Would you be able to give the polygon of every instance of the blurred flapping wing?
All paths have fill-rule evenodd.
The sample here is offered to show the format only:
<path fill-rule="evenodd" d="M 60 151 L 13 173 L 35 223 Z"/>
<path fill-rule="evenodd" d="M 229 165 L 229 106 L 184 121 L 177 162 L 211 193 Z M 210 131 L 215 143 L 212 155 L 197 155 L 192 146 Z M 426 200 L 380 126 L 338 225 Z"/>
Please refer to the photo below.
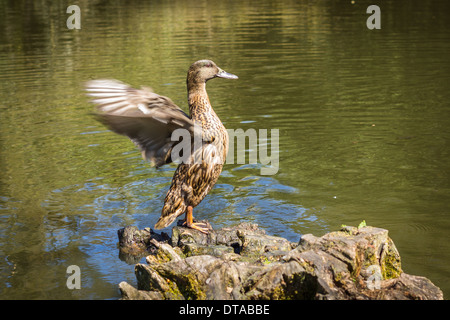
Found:
<path fill-rule="evenodd" d="M 111 130 L 119 134 L 127 136 L 140 148 L 144 159 L 151 161 L 157 167 L 171 162 L 171 151 L 176 141 L 171 141 L 172 131 L 181 128 L 188 130 L 192 137 L 194 130 L 194 124 L 187 114 L 183 111 L 168 98 L 155 93 L 149 88 L 135 89 L 126 84 L 116 80 L 93 80 L 86 83 L 86 90 L 89 96 L 95 98 L 91 101 L 96 104 L 97 111 L 96 118 Z"/>

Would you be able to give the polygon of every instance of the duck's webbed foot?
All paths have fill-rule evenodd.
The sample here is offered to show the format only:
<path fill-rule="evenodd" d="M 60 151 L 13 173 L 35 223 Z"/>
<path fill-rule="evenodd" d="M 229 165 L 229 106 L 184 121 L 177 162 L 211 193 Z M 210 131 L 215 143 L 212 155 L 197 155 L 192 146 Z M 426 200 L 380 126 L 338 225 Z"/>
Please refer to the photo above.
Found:
<path fill-rule="evenodd" d="M 183 225 L 189 228 L 197 230 L 205 234 L 207 234 L 209 233 L 209 229 L 207 224 L 199 222 L 194 223 L 193 212 L 193 208 L 192 206 L 188 206 L 187 208 L 186 217 L 184 222 Z"/>

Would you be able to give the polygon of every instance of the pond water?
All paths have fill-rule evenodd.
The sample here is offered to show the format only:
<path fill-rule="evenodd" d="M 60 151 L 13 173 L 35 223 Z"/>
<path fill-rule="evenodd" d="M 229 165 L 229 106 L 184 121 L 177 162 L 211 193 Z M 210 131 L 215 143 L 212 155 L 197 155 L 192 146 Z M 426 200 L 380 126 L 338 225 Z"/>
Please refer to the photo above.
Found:
<path fill-rule="evenodd" d="M 134 267 L 119 259 L 117 244 L 117 230 L 127 225 L 152 228 L 159 216 L 175 167 L 170 164 L 157 170 L 142 160 L 140 153 L 128 139 L 108 131 L 91 116 L 93 109 L 83 91 L 83 83 L 89 79 L 115 78 L 135 86 L 149 86 L 187 111 L 185 78 L 189 65 L 198 59 L 211 58 L 223 69 L 239 76 L 239 80 L 214 79 L 208 82 L 207 89 L 214 109 L 228 129 L 279 129 L 279 169 L 275 175 L 261 175 L 262 164 L 226 164 L 217 185 L 194 212 L 197 218 L 209 220 L 215 229 L 245 221 L 257 223 L 270 234 L 298 241 L 302 234 L 312 233 L 319 236 L 345 225 L 357 225 L 364 220 L 370 225 L 387 229 L 401 254 L 404 272 L 427 277 L 442 289 L 446 298 L 450 292 L 450 218 L 450 90 L 450 26 L 448 1 L 380 1 L 381 29 L 369 30 L 366 25 L 368 1 L 257 1 L 149 1 L 80 1 L 81 30 L 67 29 L 67 3 L 5 1 L 0 4 L 0 287 L 0 299 L 118 299 L 120 295 L 117 284 L 124 280 L 135 285 Z M 68 290 L 66 268 L 75 264 L 81 269 L 81 290 Z"/>

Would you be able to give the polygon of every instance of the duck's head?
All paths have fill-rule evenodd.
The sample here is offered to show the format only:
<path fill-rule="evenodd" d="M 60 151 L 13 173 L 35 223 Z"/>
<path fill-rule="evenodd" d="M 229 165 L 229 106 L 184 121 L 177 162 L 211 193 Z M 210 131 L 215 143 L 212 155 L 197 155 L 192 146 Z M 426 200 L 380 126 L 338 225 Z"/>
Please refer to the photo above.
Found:
<path fill-rule="evenodd" d="M 204 83 L 209 80 L 217 77 L 229 79 L 239 79 L 236 75 L 226 72 L 217 66 L 213 61 L 209 60 L 199 60 L 192 64 L 189 69 L 187 79 L 188 84 L 195 84 Z"/>

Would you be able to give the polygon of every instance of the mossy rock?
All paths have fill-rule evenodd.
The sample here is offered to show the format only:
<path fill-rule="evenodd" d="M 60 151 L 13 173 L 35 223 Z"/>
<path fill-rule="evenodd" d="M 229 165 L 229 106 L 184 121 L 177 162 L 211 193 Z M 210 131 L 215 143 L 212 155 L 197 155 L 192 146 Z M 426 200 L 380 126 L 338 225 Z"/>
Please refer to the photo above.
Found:
<path fill-rule="evenodd" d="M 125 283 L 121 283 L 120 287 L 124 299 L 187 299 L 191 300 L 214 299 L 226 300 L 273 299 L 443 299 L 442 291 L 425 278 L 408 275 L 402 272 L 400 256 L 387 230 L 362 225 L 358 228 L 346 227 L 338 231 L 328 233 L 321 237 L 310 235 L 303 235 L 298 244 L 293 244 L 282 238 L 268 235 L 251 224 L 244 224 L 218 230 L 206 235 L 194 230 L 175 226 L 171 245 L 167 242 L 155 242 L 154 237 L 149 243 L 159 250 L 146 258 L 149 265 L 137 264 L 135 268 L 139 287 L 135 289 Z M 379 276 L 376 290 L 371 284 L 376 272 Z"/>

